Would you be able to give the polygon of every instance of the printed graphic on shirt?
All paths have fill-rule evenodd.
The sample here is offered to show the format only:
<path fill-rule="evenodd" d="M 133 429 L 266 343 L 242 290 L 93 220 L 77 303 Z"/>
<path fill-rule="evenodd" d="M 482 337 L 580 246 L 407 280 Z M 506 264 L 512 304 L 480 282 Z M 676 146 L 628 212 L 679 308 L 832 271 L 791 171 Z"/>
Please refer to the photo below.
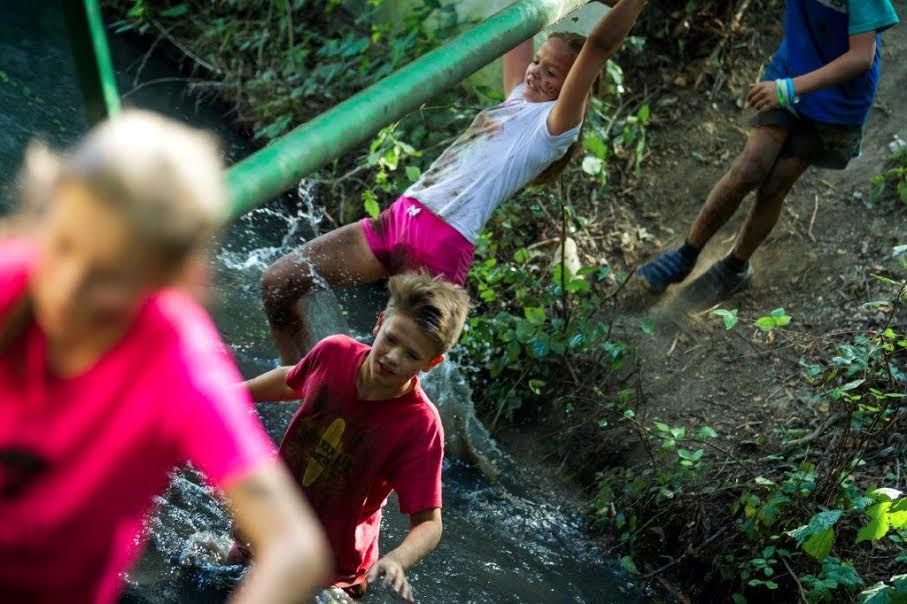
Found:
<path fill-rule="evenodd" d="M 848 13 L 848 0 L 815 0 L 825 6 L 829 8 L 845 14 Z"/>
<path fill-rule="evenodd" d="M 6 447 L 0 449 L 0 499 L 11 499 L 19 496 L 48 469 L 49 462 L 37 452 L 23 447 Z"/>
<path fill-rule="evenodd" d="M 334 495 L 343 492 L 347 485 L 354 465 L 353 449 L 360 439 L 353 437 L 351 429 L 343 418 L 326 418 L 318 415 L 309 417 L 300 417 L 293 427 L 293 434 L 287 440 L 283 454 L 288 465 L 302 486 L 307 489 L 307 494 L 314 499 L 328 499 Z"/>
<path fill-rule="evenodd" d="M 304 487 L 309 487 L 321 476 L 326 468 L 331 467 L 341 453 L 339 446 L 346 424 L 342 418 L 336 418 L 327 428 L 322 435 L 315 451 L 309 456 L 301 482 Z"/>

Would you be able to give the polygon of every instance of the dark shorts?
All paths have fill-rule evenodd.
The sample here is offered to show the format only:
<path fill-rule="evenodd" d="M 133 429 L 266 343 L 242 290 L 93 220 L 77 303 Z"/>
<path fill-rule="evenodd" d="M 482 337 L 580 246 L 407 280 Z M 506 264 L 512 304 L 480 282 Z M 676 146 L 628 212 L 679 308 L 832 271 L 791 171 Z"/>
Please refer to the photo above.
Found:
<path fill-rule="evenodd" d="M 779 158 L 797 158 L 819 168 L 834 169 L 844 169 L 852 159 L 861 155 L 862 133 L 862 126 L 844 126 L 820 122 L 801 116 L 797 116 L 784 109 L 773 109 L 756 115 L 751 122 L 751 127 L 775 126 L 787 129 L 790 133 L 780 153 Z"/>

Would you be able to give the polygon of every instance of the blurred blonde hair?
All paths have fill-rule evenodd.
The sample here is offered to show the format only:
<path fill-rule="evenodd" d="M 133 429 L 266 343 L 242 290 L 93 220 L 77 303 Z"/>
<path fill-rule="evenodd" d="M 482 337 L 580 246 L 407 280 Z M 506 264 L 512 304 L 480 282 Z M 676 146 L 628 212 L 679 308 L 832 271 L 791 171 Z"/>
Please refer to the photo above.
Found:
<path fill-rule="evenodd" d="M 436 277 L 432 277 L 423 271 L 395 275 L 391 277 L 388 284 L 390 296 L 386 311 L 387 316 L 396 314 L 403 315 L 415 322 L 435 343 L 439 354 L 443 354 L 455 345 L 461 334 L 465 320 L 471 305 L 469 296 L 465 289 Z"/>
<path fill-rule="evenodd" d="M 53 201 L 54 193 L 61 185 L 74 184 L 83 187 L 121 213 L 130 229 L 154 247 L 153 251 L 166 266 L 177 265 L 205 243 L 226 218 L 226 193 L 222 160 L 216 140 L 208 134 L 148 111 L 128 110 L 96 127 L 68 154 L 58 154 L 39 142 L 32 142 L 27 151 L 21 175 L 21 193 L 26 215 L 40 215 Z"/>

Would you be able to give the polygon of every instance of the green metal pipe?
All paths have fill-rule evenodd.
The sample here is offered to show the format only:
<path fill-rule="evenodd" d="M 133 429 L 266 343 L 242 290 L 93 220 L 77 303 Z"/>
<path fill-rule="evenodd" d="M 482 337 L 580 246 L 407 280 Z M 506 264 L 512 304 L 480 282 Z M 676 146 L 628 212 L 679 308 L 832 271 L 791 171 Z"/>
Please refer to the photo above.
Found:
<path fill-rule="evenodd" d="M 63 10 L 68 29 L 75 63 L 89 123 L 93 124 L 115 115 L 120 111 L 121 103 L 101 15 L 98 0 L 63 0 Z"/>
<path fill-rule="evenodd" d="M 297 185 L 298 181 L 373 135 L 383 127 L 414 110 L 443 90 L 455 84 L 570 12 L 586 4 L 588 0 L 519 0 L 477 26 L 288 133 L 230 168 L 227 175 L 230 194 L 232 219 Z"/>

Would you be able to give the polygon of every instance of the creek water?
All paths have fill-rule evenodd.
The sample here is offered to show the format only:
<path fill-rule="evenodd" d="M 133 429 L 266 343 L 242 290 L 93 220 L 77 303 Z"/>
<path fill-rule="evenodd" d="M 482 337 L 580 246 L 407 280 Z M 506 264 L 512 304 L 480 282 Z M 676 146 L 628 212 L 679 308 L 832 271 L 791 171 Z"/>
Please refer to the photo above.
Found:
<path fill-rule="evenodd" d="M 558 487 L 533 478 L 530 471 L 506 481 L 507 486 L 488 483 L 476 470 L 457 460 L 444 461 L 444 537 L 438 549 L 408 573 L 419 602 L 562 602 L 593 603 L 648 601 L 629 576 L 598 548 L 581 515 L 557 493 Z M 0 24 L 0 214 L 11 211 L 15 176 L 27 141 L 38 135 L 57 147 L 71 144 L 87 129 L 63 21 L 53 4 L 21 0 L 7 0 L 4 20 Z M 148 547 L 143 560 L 130 572 L 123 602 L 155 604 L 190 602 L 223 602 L 241 575 L 242 568 L 212 564 L 212 551 L 221 551 L 229 545 L 230 522 L 219 500 L 190 469 L 176 473 L 169 490 L 156 500 L 156 513 L 147 521 Z M 275 358 L 258 298 L 258 280 L 266 265 L 310 236 L 319 219 L 316 196 L 304 183 L 299 190 L 243 217 L 226 232 L 212 259 L 217 295 L 211 311 L 225 339 L 230 345 L 244 375 L 250 376 L 274 367 Z M 139 42 L 109 35 L 120 88 L 128 104 L 153 109 L 219 134 L 230 163 L 252 151 L 249 142 L 228 129 L 225 108 L 192 95 L 173 67 L 155 56 L 147 57 Z M 354 335 L 365 338 L 384 299 L 380 286 L 343 291 L 339 300 Z M 381 548 L 386 552 L 404 537 L 407 523 L 392 498 L 384 514 Z M 272 438 L 279 440 L 294 409 L 294 405 L 261 405 L 258 412 Z M 373 603 L 397 601 L 389 593 L 375 589 L 364 600 Z"/>

